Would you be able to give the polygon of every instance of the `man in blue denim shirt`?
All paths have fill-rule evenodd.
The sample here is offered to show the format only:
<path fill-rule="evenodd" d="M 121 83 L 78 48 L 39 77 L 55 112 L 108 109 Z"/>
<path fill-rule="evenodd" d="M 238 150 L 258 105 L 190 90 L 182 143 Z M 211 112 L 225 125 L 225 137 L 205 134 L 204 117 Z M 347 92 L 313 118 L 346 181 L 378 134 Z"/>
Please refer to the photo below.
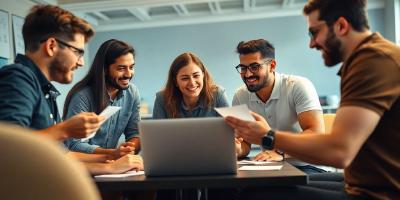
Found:
<path fill-rule="evenodd" d="M 83 57 L 85 44 L 94 33 L 92 27 L 85 21 L 75 16 L 71 13 L 59 7 L 50 5 L 35 5 L 25 19 L 22 32 L 25 44 L 25 55 L 16 55 L 15 63 L 4 67 L 0 71 L 0 121 L 11 123 L 34 129 L 33 133 L 42 135 L 56 141 L 61 141 L 67 138 L 82 138 L 95 131 L 99 128 L 104 118 L 93 113 L 83 112 L 62 122 L 57 107 L 56 98 L 60 94 L 50 81 L 66 84 L 71 83 L 73 76 L 73 71 L 84 65 Z M 92 174 L 122 173 L 134 169 L 143 169 L 141 156 L 127 155 L 120 158 L 103 155 L 97 155 L 73 152 L 68 152 L 66 155 L 79 159 Z M 107 160 L 116 160 L 108 163 Z"/>
<path fill-rule="evenodd" d="M 117 106 L 122 108 L 102 124 L 101 128 L 97 131 L 95 136 L 87 141 L 76 139 L 68 139 L 65 143 L 70 150 L 87 153 L 104 154 L 112 155 L 118 157 L 133 152 L 138 152 L 140 147 L 140 142 L 137 136 L 138 132 L 138 123 L 140 119 L 139 111 L 140 107 L 140 98 L 138 90 L 134 85 L 130 83 L 134 73 L 134 50 L 132 46 L 122 41 L 112 39 L 103 43 L 99 49 L 96 55 L 90 70 L 86 76 L 72 88 L 67 97 L 64 107 L 64 120 L 82 112 L 94 112 L 98 114 L 108 106 Z M 123 133 L 125 136 L 126 142 L 122 144 L 118 147 L 118 141 Z"/>
<path fill-rule="evenodd" d="M 73 71 L 84 64 L 83 56 L 85 43 L 92 37 L 94 31 L 88 23 L 74 16 L 70 13 L 57 7 L 47 6 L 37 6 L 32 8 L 23 26 L 23 34 L 26 50 L 25 55 L 18 54 L 15 59 L 15 63 L 4 67 L 0 71 L 0 121 L 3 121 L 34 129 L 38 133 L 49 137 L 56 140 L 62 140 L 69 137 L 78 138 L 86 137 L 86 135 L 98 129 L 102 118 L 92 113 L 83 113 L 63 122 L 61 120 L 56 103 L 56 99 L 60 94 L 51 82 L 52 81 L 65 84 L 72 82 Z M 60 24 L 54 23 L 62 15 L 64 20 L 70 20 L 70 23 Z"/>

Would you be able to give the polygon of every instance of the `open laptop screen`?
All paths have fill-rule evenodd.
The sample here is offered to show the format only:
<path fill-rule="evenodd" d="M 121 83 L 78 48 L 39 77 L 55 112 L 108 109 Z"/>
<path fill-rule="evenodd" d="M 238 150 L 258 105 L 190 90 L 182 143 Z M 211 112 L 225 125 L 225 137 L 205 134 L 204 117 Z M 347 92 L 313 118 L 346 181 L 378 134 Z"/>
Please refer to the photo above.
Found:
<path fill-rule="evenodd" d="M 192 175 L 227 174 L 236 173 L 236 158 L 234 138 L 234 130 L 226 124 L 222 118 L 175 118 L 177 119 L 145 120 L 140 122 L 139 127 L 142 149 L 141 153 L 143 157 L 145 172 L 146 176 Z"/>

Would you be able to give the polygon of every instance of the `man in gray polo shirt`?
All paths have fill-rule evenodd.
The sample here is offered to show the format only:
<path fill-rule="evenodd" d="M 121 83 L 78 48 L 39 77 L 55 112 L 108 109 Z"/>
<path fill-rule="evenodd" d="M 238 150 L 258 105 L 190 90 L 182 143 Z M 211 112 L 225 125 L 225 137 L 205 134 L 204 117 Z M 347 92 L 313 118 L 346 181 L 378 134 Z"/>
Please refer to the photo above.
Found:
<path fill-rule="evenodd" d="M 238 89 L 235 94 L 233 100 L 232 105 L 247 104 L 250 110 L 259 114 L 264 117 L 273 129 L 283 130 L 300 133 L 309 131 L 324 132 L 324 126 L 322 112 L 317 93 L 312 83 L 307 79 L 302 77 L 290 75 L 280 74 L 275 71 L 276 68 L 275 53 L 274 47 L 268 41 L 261 39 L 244 42 L 240 42 L 237 47 L 237 52 L 239 53 L 240 63 L 236 68 L 245 84 Z M 282 152 L 264 150 L 254 158 L 257 160 L 281 161 L 284 158 Z M 307 173 L 312 173 L 324 171 L 317 168 L 299 162 L 294 164 L 299 168 Z M 242 149 L 248 149 L 249 142 L 242 142 Z"/>

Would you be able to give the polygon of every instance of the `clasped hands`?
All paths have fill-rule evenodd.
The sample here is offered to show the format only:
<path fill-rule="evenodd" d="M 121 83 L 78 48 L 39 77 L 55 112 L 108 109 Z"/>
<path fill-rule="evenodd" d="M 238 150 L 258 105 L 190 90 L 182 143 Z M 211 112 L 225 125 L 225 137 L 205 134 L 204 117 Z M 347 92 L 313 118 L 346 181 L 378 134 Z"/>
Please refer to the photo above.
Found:
<path fill-rule="evenodd" d="M 125 155 L 130 154 L 134 155 L 135 153 L 135 143 L 133 142 L 125 142 L 121 144 L 120 145 L 118 148 L 114 149 L 114 151 L 111 155 L 113 159 L 117 159 L 124 156 Z"/>

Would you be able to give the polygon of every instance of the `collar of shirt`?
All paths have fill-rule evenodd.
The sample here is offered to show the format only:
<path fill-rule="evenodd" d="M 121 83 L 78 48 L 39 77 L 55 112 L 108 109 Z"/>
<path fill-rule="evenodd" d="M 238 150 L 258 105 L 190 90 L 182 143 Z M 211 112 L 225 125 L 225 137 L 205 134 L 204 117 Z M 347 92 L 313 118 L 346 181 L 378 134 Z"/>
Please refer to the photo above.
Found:
<path fill-rule="evenodd" d="M 274 72 L 275 78 L 274 86 L 270 97 L 269 99 L 271 100 L 273 99 L 278 100 L 280 98 L 280 94 L 281 88 L 282 82 L 281 84 L 282 79 L 280 74 L 276 72 Z M 255 101 L 259 103 L 263 103 L 259 98 L 255 92 L 251 92 L 253 93 L 250 93 L 250 101 Z"/>
<path fill-rule="evenodd" d="M 110 95 L 107 93 L 108 97 L 109 97 L 110 103 L 114 103 L 112 102 L 117 101 L 123 97 L 125 93 L 125 90 L 130 89 L 128 88 L 123 90 L 118 90 L 117 94 L 115 99 L 111 99 Z"/>
<path fill-rule="evenodd" d="M 359 43 L 347 60 L 350 60 L 348 59 L 354 56 L 363 45 L 364 44 L 374 39 L 378 38 L 382 38 L 381 34 L 377 32 L 374 32 L 374 33 L 367 37 Z M 348 63 L 344 62 L 343 63 L 339 70 L 337 74 L 339 76 L 341 76 L 343 67 Z"/>
<path fill-rule="evenodd" d="M 60 95 L 60 92 L 54 87 L 48 79 L 47 81 L 47 79 L 39 68 L 31 59 L 24 55 L 18 54 L 16 58 L 15 59 L 15 63 L 20 63 L 25 66 L 27 67 L 34 73 L 38 80 L 45 95 L 50 95 L 48 96 L 54 99 Z"/>
<path fill-rule="evenodd" d="M 203 100 L 200 99 L 197 104 L 196 107 L 195 106 L 192 110 L 191 108 L 192 111 L 200 108 L 204 108 L 205 107 L 204 104 Z M 190 111 L 184 103 L 183 99 L 181 102 L 181 107 L 186 111 Z"/>

